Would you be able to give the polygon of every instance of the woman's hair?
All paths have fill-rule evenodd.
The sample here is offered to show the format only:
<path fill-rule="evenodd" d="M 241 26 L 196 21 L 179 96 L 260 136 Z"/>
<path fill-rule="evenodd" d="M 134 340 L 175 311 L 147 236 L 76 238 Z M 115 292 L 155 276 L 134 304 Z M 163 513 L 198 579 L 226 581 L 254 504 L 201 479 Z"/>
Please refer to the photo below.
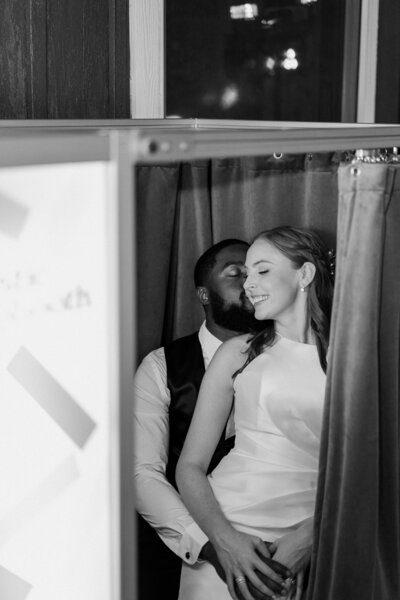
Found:
<path fill-rule="evenodd" d="M 253 241 L 264 240 L 271 244 L 284 255 L 291 260 L 295 268 L 299 268 L 306 262 L 314 263 L 316 270 L 313 280 L 308 286 L 308 308 L 311 321 L 311 327 L 314 333 L 321 366 L 325 373 L 327 368 L 326 356 L 329 340 L 331 311 L 333 294 L 334 255 L 314 231 L 286 226 L 282 226 L 259 233 Z M 242 371 L 252 360 L 262 352 L 264 348 L 274 344 L 276 335 L 273 320 L 265 320 L 265 327 L 251 338 L 247 351 L 248 357 L 242 368 L 235 375 Z"/>

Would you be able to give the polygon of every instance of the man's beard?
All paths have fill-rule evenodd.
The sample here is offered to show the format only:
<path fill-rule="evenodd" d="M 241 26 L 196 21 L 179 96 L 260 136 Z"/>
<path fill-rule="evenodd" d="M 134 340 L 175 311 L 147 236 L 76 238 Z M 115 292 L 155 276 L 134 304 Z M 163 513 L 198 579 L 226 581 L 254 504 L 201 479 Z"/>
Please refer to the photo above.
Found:
<path fill-rule="evenodd" d="M 255 332 L 260 330 L 261 326 L 260 321 L 255 320 L 254 313 L 251 307 L 247 308 L 246 303 L 246 297 L 244 291 L 242 293 L 237 304 L 233 303 L 227 304 L 221 296 L 216 292 L 209 290 L 209 299 L 213 317 L 216 324 L 229 330 L 240 333 Z"/>

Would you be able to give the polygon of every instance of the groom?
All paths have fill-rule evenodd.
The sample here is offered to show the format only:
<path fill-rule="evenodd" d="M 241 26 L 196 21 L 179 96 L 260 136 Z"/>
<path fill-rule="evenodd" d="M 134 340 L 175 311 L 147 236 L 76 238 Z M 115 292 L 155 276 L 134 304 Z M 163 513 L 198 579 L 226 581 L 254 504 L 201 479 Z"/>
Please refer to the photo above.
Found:
<path fill-rule="evenodd" d="M 134 470 L 137 509 L 144 519 L 139 519 L 139 596 L 141 600 L 152 600 L 157 597 L 174 600 L 178 597 L 181 559 L 192 565 L 200 558 L 212 563 L 223 578 L 223 573 L 211 544 L 189 514 L 176 490 L 175 469 L 192 417 L 204 371 L 221 343 L 240 333 L 256 330 L 259 323 L 254 319 L 252 308 L 243 290 L 243 270 L 248 244 L 240 240 L 230 239 L 218 243 L 207 250 L 197 261 L 194 274 L 197 296 L 204 309 L 205 319 L 199 331 L 177 340 L 152 352 L 144 358 L 136 373 L 134 383 L 134 431 L 135 435 Z M 210 465 L 210 472 L 235 443 L 232 414 L 226 426 L 225 437 L 221 439 Z"/>

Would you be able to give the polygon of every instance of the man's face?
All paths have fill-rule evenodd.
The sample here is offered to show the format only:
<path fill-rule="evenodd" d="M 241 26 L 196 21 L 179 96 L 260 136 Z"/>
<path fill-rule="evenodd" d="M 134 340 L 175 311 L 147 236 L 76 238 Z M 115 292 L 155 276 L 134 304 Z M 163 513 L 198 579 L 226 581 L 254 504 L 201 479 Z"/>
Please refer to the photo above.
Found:
<path fill-rule="evenodd" d="M 244 265 L 248 246 L 238 244 L 221 249 L 216 258 L 216 263 L 208 277 L 207 284 L 210 305 L 215 323 L 229 330 L 240 332 L 248 332 L 257 322 L 253 316 L 254 310 L 244 291 Z"/>

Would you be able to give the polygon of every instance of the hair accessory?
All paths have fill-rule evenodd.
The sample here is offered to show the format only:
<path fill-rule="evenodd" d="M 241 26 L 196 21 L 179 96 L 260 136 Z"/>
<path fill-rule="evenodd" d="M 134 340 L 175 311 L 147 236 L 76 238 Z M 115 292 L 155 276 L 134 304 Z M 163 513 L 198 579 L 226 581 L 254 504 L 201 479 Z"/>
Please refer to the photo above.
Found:
<path fill-rule="evenodd" d="M 333 282 L 335 277 L 336 263 L 336 254 L 334 249 L 330 249 L 328 252 L 327 261 L 327 265 L 331 279 L 332 279 Z"/>

